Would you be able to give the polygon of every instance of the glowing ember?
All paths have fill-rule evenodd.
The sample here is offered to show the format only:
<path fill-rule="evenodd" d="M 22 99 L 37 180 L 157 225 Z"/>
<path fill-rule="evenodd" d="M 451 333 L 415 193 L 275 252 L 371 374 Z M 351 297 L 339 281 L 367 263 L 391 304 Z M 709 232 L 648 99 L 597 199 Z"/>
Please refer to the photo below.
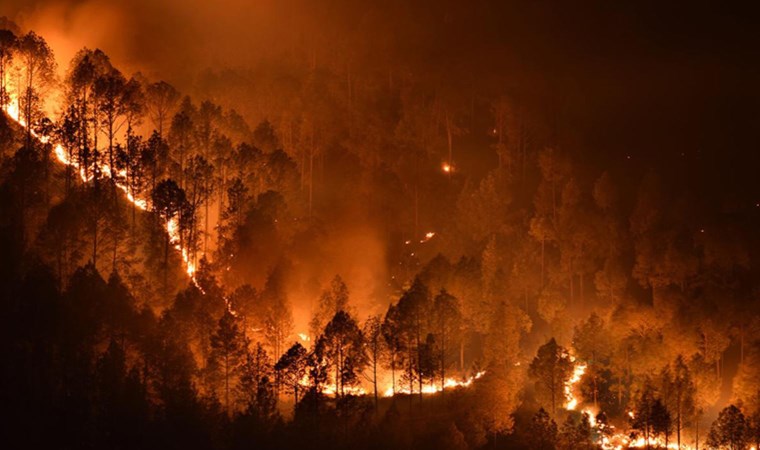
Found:
<path fill-rule="evenodd" d="M 436 234 L 435 232 L 429 232 L 427 233 L 426 233 L 424 238 L 421 241 L 420 239 L 420 243 L 424 243 L 428 241 L 433 238 Z"/>

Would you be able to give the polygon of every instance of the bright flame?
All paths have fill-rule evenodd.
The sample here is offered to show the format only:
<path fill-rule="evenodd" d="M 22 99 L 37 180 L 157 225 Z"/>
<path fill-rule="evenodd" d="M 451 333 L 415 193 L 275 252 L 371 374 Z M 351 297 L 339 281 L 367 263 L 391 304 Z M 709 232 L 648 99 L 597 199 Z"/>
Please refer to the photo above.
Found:
<path fill-rule="evenodd" d="M 575 410 L 579 402 L 578 398 L 575 396 L 574 389 L 575 385 L 579 382 L 587 369 L 587 365 L 584 363 L 579 363 L 574 365 L 572 376 L 564 383 L 564 393 L 566 400 L 565 408 L 568 410 Z M 571 356 L 571 361 L 575 362 L 575 358 Z"/>
<path fill-rule="evenodd" d="M 445 173 L 449 173 L 453 172 L 454 169 L 452 165 L 447 162 L 444 162 L 442 165 L 442 169 Z"/>
<path fill-rule="evenodd" d="M 424 385 L 422 388 L 422 394 L 432 394 L 440 392 L 445 389 L 449 389 L 461 387 L 468 387 L 476 380 L 482 377 L 486 372 L 482 371 L 464 380 L 460 380 L 453 378 L 446 378 L 444 381 L 443 387 L 437 383 L 430 385 Z M 383 397 L 391 397 L 397 394 L 410 394 L 419 393 L 419 391 L 410 390 L 408 387 L 397 387 L 395 394 L 392 386 L 383 391 Z"/>
<path fill-rule="evenodd" d="M 181 254 L 186 272 L 196 286 L 200 288 L 194 276 L 196 269 L 195 263 L 191 260 L 188 249 L 181 246 L 177 219 L 175 218 L 168 221 L 165 225 L 165 229 L 169 236 L 171 245 Z M 102 174 L 111 177 L 117 187 L 125 193 L 127 199 L 138 208 L 144 211 L 148 209 L 148 203 L 146 199 L 135 197 L 130 188 L 113 176 L 112 168 L 107 163 L 100 163 L 98 168 Z M 53 152 L 57 160 L 62 164 L 74 167 L 78 172 L 83 182 L 88 182 L 92 177 L 87 176 L 84 169 L 76 161 L 72 161 L 67 154 L 66 151 L 60 143 L 55 143 Z M 12 97 L 10 102 L 4 109 L 7 115 L 23 127 L 27 128 L 26 123 L 21 119 L 17 99 Z M 51 141 L 51 136 L 41 136 L 32 131 L 32 135 L 42 143 L 47 143 Z M 122 177 L 126 176 L 126 171 L 122 170 L 116 174 Z"/>
<path fill-rule="evenodd" d="M 428 241 L 433 238 L 436 234 L 435 232 L 427 232 L 424 237 L 424 238 L 420 240 L 420 243 L 424 243 Z"/>
<path fill-rule="evenodd" d="M 648 443 L 644 437 L 631 438 L 626 432 L 615 432 L 615 428 L 611 425 L 598 423 L 596 419 L 597 412 L 592 409 L 587 407 L 582 409 L 582 412 L 588 414 L 590 426 L 598 431 L 605 431 L 605 433 L 599 433 L 600 437 L 598 443 L 603 450 L 621 450 L 633 448 L 664 448 L 678 450 L 691 450 L 695 447 L 682 443 L 680 449 L 677 443 L 669 442 L 666 447 L 664 438 L 658 437 L 650 437 Z M 576 362 L 574 357 L 570 356 L 571 361 L 575 363 L 572 374 L 564 386 L 564 392 L 566 400 L 565 408 L 568 410 L 575 410 L 581 401 L 575 395 L 575 387 L 582 378 L 585 373 L 587 368 L 587 364 L 582 362 Z M 630 419 L 634 418 L 633 410 L 626 413 Z"/>

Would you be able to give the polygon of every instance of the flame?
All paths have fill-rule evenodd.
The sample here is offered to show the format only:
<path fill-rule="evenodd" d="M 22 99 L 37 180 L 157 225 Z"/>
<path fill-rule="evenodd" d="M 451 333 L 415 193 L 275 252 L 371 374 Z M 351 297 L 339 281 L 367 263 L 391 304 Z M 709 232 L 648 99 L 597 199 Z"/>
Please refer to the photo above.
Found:
<path fill-rule="evenodd" d="M 450 173 L 454 171 L 454 169 L 452 165 L 447 162 L 445 162 L 442 164 L 442 168 L 443 172 L 448 173 Z"/>
<path fill-rule="evenodd" d="M 582 413 L 588 414 L 590 426 L 597 431 L 604 431 L 607 433 L 600 433 L 599 446 L 604 450 L 621 450 L 633 448 L 664 448 L 676 450 L 692 450 L 695 447 L 682 443 L 680 449 L 677 443 L 669 442 L 665 446 L 665 440 L 661 437 L 650 437 L 648 441 L 642 436 L 634 438 L 623 432 L 615 432 L 615 427 L 611 425 L 597 423 L 596 417 L 598 412 L 589 407 L 581 409 Z M 564 392 L 566 400 L 565 408 L 571 411 L 576 409 L 580 403 L 580 399 L 575 396 L 575 387 L 582 378 L 585 373 L 588 366 L 583 362 L 577 362 L 571 354 L 570 356 L 571 361 L 575 363 L 572 374 L 564 386 Z M 633 410 L 626 413 L 631 420 L 635 417 Z"/>
<path fill-rule="evenodd" d="M 20 124 L 22 127 L 26 128 L 26 123 L 22 118 L 20 113 L 20 109 L 18 100 L 15 96 L 11 96 L 10 101 L 5 107 L 4 109 L 7 115 L 16 122 Z"/>
<path fill-rule="evenodd" d="M 428 241 L 433 238 L 436 234 L 435 232 L 427 232 L 424 237 L 424 238 L 420 240 L 420 243 L 424 243 Z"/>
<path fill-rule="evenodd" d="M 191 260 L 188 249 L 182 246 L 180 242 L 179 228 L 177 219 L 173 218 L 165 224 L 165 229 L 169 236 L 170 243 L 181 255 L 185 271 L 196 286 L 200 288 L 194 275 L 196 271 L 196 264 Z M 111 177 L 117 187 L 124 192 L 127 200 L 138 208 L 144 211 L 148 209 L 148 203 L 147 199 L 136 197 L 126 185 L 113 176 L 113 172 L 110 166 L 105 163 L 100 163 L 98 168 L 102 174 Z M 72 161 L 68 156 L 63 146 L 59 143 L 55 143 L 53 147 L 53 152 L 56 159 L 61 163 L 65 165 L 71 166 L 78 170 L 81 179 L 84 183 L 90 181 L 92 177 L 87 176 L 84 169 L 76 161 Z M 18 104 L 18 99 L 12 96 L 10 102 L 3 109 L 8 116 L 24 128 L 28 127 L 21 117 Z M 43 143 L 49 143 L 51 140 L 51 136 L 41 136 L 32 130 L 31 134 L 38 140 Z M 117 176 L 124 177 L 126 174 L 126 170 L 118 171 Z"/>
<path fill-rule="evenodd" d="M 461 387 L 469 387 L 476 380 L 482 377 L 487 372 L 481 371 L 464 380 L 459 380 L 455 378 L 447 378 L 444 380 L 443 387 L 439 384 L 426 385 L 422 387 L 422 394 L 434 394 L 442 391 L 445 389 L 449 389 Z M 419 391 L 410 390 L 408 387 L 399 387 L 394 391 L 393 387 L 388 387 L 383 393 L 383 397 L 391 397 L 397 394 L 408 394 L 419 393 Z"/>
<path fill-rule="evenodd" d="M 579 401 L 574 392 L 575 385 L 579 382 L 587 369 L 587 365 L 584 363 L 578 363 L 574 365 L 572 376 L 564 383 L 564 393 L 566 400 L 565 409 L 570 410 L 575 410 L 579 402 Z M 570 361 L 575 362 L 575 358 L 570 355 Z"/>

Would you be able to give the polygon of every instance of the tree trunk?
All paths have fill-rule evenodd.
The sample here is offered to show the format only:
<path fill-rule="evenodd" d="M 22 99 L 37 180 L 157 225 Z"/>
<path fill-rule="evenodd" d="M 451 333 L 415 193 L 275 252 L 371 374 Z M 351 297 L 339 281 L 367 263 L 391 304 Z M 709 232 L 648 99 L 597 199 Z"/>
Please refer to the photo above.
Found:
<path fill-rule="evenodd" d="M 374 395 L 374 399 L 375 413 L 378 409 L 378 403 L 379 403 L 378 399 L 377 366 L 378 355 L 377 348 L 377 341 L 375 344 L 375 350 L 373 360 L 373 381 Z"/>
<path fill-rule="evenodd" d="M 541 286 L 542 290 L 544 288 L 545 272 L 545 237 L 542 237 L 541 244 Z"/>
<path fill-rule="evenodd" d="M 448 162 L 449 166 L 453 168 L 453 142 L 451 124 L 447 110 L 445 114 L 446 127 L 448 150 Z M 448 170 L 448 176 L 451 177 L 452 170 Z"/>

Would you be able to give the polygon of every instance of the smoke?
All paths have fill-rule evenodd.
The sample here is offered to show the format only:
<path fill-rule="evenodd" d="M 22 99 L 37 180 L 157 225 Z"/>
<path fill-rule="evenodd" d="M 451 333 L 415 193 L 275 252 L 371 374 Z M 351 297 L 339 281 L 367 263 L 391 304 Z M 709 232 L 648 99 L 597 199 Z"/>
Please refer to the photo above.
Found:
<path fill-rule="evenodd" d="M 189 81 L 196 69 L 212 66 L 240 65 L 252 61 L 265 49 L 272 49 L 273 42 L 282 40 L 276 30 L 286 31 L 280 9 L 271 8 L 276 2 L 266 0 L 253 2 L 224 0 L 212 2 L 189 2 L 178 0 L 113 2 L 106 0 L 75 0 L 43 1 L 9 0 L 0 5 L 0 13 L 17 22 L 22 29 L 35 31 L 47 39 L 64 69 L 73 55 L 84 46 L 103 49 L 126 72 L 140 70 L 149 75 L 174 81 L 181 85 Z"/>

